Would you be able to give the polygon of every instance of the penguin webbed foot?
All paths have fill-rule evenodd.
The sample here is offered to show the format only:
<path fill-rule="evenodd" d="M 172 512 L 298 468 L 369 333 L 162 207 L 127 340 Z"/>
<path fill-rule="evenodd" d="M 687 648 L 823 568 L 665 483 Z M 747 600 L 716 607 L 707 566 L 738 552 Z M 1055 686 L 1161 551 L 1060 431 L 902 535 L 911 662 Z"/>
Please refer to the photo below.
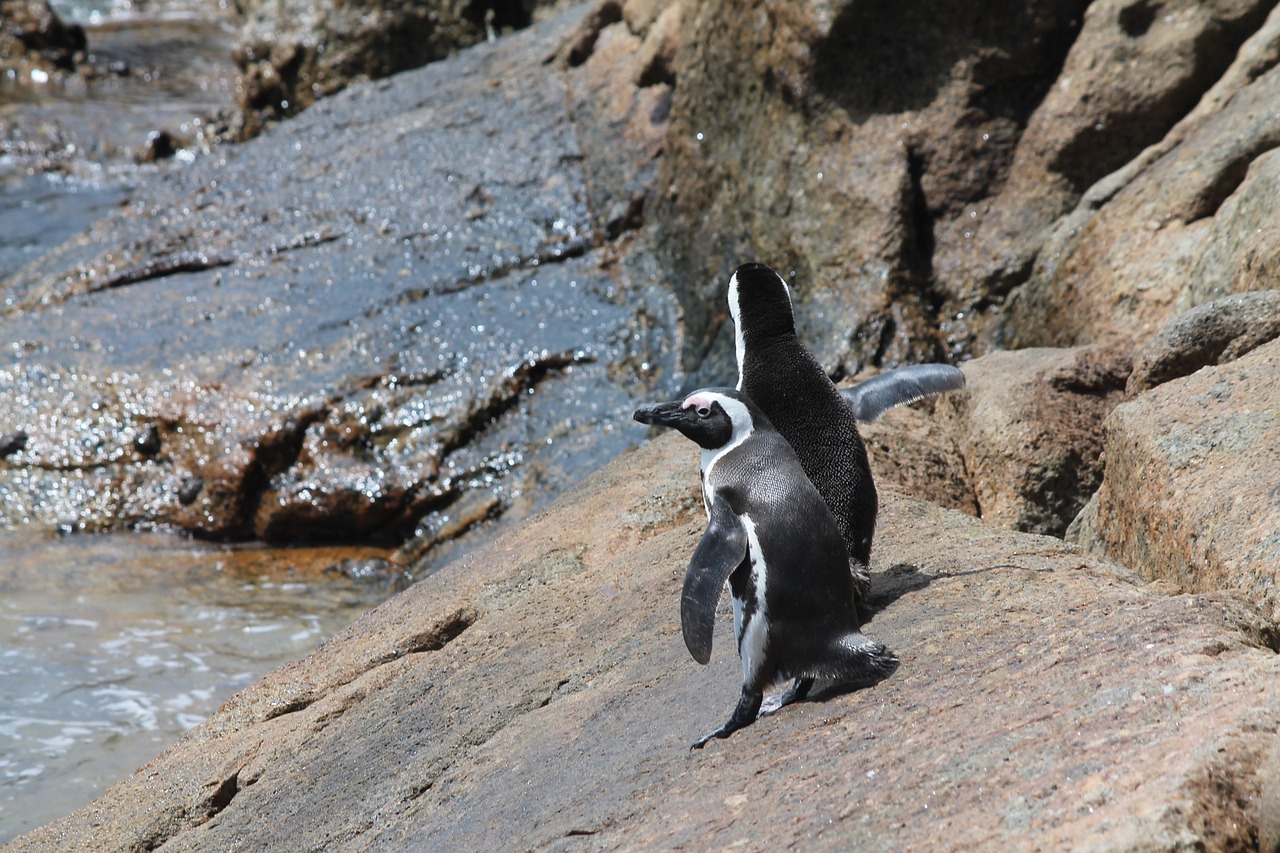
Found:
<path fill-rule="evenodd" d="M 710 740 L 716 738 L 727 738 L 734 732 L 752 724 L 758 716 L 763 699 L 763 692 L 759 690 L 752 690 L 744 686 L 738 703 L 728 721 L 718 728 L 700 738 L 691 745 L 690 750 L 700 749 Z"/>
<path fill-rule="evenodd" d="M 806 698 L 814 683 L 814 678 L 799 677 L 794 682 L 787 690 L 764 699 L 757 716 L 762 717 L 775 713 L 783 707 Z"/>

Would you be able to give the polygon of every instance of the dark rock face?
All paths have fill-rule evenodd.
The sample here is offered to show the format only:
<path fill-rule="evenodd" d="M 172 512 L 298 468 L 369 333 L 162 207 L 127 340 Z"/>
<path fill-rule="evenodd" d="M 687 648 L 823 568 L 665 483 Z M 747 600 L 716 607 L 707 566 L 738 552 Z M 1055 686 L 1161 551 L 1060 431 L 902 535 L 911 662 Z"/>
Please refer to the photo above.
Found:
<path fill-rule="evenodd" d="M 78 25 L 65 23 L 45 0 L 0 0 L 0 68 L 21 68 L 28 73 L 31 68 L 73 72 L 78 62 L 83 61 L 86 48 L 86 38 L 83 28 Z"/>
<path fill-rule="evenodd" d="M 5 339 L 19 343 L 3 356 L 0 422 L 26 431 L 29 443 L 0 470 L 5 516 L 93 529 L 160 524 L 221 538 L 398 540 L 470 489 L 496 490 L 505 510 L 544 503 L 544 490 L 581 476 L 635 440 L 612 430 L 658 377 L 671 376 L 671 308 L 660 292 L 615 263 L 587 182 L 596 168 L 621 177 L 632 161 L 616 159 L 601 167 L 582 146 L 569 105 L 585 115 L 608 74 L 630 70 L 602 63 L 585 86 L 586 69 L 548 70 L 543 64 L 577 20 L 571 16 L 434 67 L 342 93 L 263 139 L 174 172 L 134 196 L 130 207 L 10 278 L 3 287 Z M 637 109 L 631 137 L 660 135 L 664 125 L 651 109 Z M 628 193 L 642 193 L 645 178 L 638 172 Z M 635 165 L 652 171 L 650 151 Z"/>
<path fill-rule="evenodd" d="M 431 0 L 422 3 L 405 0 L 365 0 L 361 2 L 276 0 L 249 0 L 240 4 L 246 19 L 233 54 L 243 76 L 240 102 L 246 124 L 240 133 L 247 138 L 260 132 L 266 120 L 295 114 L 321 98 L 334 94 L 354 81 L 378 79 L 445 58 L 462 48 L 531 24 L 536 10 L 558 5 L 537 0 L 480 3 L 473 0 Z"/>

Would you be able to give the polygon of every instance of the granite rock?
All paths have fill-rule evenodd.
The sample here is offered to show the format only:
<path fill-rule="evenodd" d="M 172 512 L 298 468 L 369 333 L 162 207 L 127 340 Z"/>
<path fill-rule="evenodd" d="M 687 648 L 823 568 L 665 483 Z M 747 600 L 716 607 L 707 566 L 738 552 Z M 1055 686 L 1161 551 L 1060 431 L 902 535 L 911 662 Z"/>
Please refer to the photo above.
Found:
<path fill-rule="evenodd" d="M 981 518 L 994 525 L 1061 536 L 1097 487 L 1103 472 L 1101 422 L 1122 399 L 1131 364 L 1127 354 L 1096 346 L 1064 349 L 1034 349 L 994 352 L 965 364 L 967 393 L 943 395 L 938 404 L 939 417 L 960 448 L 965 476 L 971 481 Z"/>
<path fill-rule="evenodd" d="M 1207 367 L 1189 376 L 1171 380 L 1115 408 L 1104 424 L 1105 471 L 1099 490 L 1074 525 L 1069 538 L 1144 575 L 1189 591 L 1236 589 L 1274 618 L 1280 614 L 1280 597 L 1276 574 L 1280 561 L 1280 504 L 1276 500 L 1280 469 L 1280 393 L 1275 380 L 1280 363 L 1280 342 L 1272 341 L 1227 364 Z"/>
<path fill-rule="evenodd" d="M 526 524 L 395 597 L 301 661 L 266 676 L 167 751 L 86 808 L 13 841 L 11 851 L 275 849 L 476 849 L 775 846 L 882 850 L 1040 846 L 1102 849 L 1224 849 L 1247 846 L 1269 830 L 1266 787 L 1277 771 L 1273 741 L 1280 722 L 1280 660 L 1276 625 L 1234 593 L 1163 595 L 1129 573 L 1050 538 L 1005 530 L 886 491 L 866 633 L 892 647 L 903 661 L 898 673 L 873 688 L 842 694 L 822 693 L 694 753 L 688 742 L 723 718 L 736 698 L 739 676 L 727 608 L 723 606 L 710 667 L 689 661 L 680 636 L 677 601 L 684 568 L 705 524 L 697 493 L 696 448 L 670 435 L 623 456 Z"/>

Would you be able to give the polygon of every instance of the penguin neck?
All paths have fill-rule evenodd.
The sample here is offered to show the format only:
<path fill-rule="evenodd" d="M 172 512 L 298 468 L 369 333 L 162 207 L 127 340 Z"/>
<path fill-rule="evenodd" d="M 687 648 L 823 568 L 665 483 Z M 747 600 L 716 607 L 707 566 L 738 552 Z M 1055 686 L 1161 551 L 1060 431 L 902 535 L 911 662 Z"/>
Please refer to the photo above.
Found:
<path fill-rule="evenodd" d="M 746 357 L 749 348 L 757 370 L 762 362 L 767 364 L 771 360 L 770 353 L 776 347 L 789 345 L 799 341 L 793 328 L 788 330 L 773 329 L 745 334 L 740 324 L 736 331 L 736 357 L 738 372 L 737 390 L 742 392 L 746 374 Z"/>

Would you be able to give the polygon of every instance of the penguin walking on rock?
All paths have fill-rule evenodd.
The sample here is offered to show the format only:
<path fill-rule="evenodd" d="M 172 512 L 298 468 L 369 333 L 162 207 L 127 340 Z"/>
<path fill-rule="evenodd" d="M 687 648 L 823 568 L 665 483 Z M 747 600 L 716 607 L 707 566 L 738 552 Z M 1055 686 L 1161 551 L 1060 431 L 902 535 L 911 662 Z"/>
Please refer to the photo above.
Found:
<path fill-rule="evenodd" d="M 846 549 L 837 522 L 801 466 L 797 454 L 749 398 L 732 388 L 698 390 L 683 400 L 643 406 L 633 414 L 638 422 L 675 428 L 702 447 L 702 494 L 709 522 L 687 569 L 681 601 L 681 626 L 687 647 L 695 661 L 706 665 L 710 658 L 716 607 L 726 579 L 732 594 L 735 635 L 743 671 L 742 694 L 729 720 L 691 745 L 699 749 L 711 738 L 724 738 L 794 700 L 804 699 L 816 678 L 831 679 L 849 686 L 863 686 L 881 680 L 896 669 L 898 662 L 892 653 L 860 632 L 854 585 Z M 765 704 L 764 691 L 776 682 L 794 678 L 789 690 Z"/>
<path fill-rule="evenodd" d="M 789 287 L 773 269 L 757 262 L 740 266 L 730 279 L 728 297 L 730 313 L 735 325 L 735 348 L 739 376 L 737 388 L 752 400 L 796 452 L 804 471 L 830 509 L 847 549 L 859 599 L 865 599 L 869 585 L 868 569 L 878 507 L 878 500 L 864 443 L 857 428 L 857 421 L 872 422 L 891 407 L 964 386 L 964 374 L 950 365 L 932 364 L 903 368 L 875 377 L 841 393 L 809 350 L 797 339 Z"/>

